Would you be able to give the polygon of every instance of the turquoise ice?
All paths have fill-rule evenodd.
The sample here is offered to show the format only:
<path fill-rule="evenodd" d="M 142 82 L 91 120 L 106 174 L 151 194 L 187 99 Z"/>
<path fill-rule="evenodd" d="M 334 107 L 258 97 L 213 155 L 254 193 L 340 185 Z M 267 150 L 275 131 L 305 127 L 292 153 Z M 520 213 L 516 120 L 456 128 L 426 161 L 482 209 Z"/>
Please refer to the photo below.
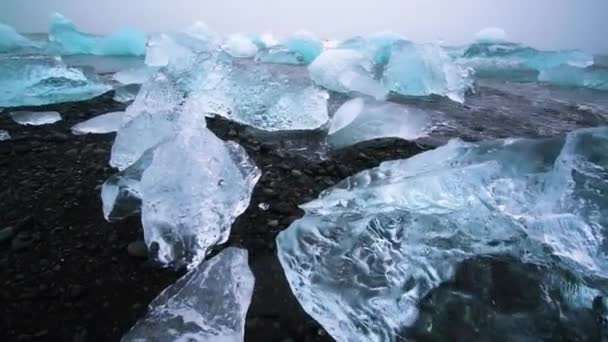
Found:
<path fill-rule="evenodd" d="M 0 22 L 0 53 L 7 52 L 29 47 L 33 47 L 38 46 L 34 42 L 20 34 L 13 28 Z"/>

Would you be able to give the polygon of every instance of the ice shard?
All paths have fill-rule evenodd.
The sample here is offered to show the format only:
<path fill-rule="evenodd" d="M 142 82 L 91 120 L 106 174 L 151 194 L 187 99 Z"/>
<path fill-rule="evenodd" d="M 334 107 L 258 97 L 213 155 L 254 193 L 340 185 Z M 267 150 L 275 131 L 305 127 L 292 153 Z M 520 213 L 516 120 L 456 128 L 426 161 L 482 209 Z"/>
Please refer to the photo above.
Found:
<path fill-rule="evenodd" d="M 0 129 L 0 141 L 4 141 L 12 139 L 8 131 Z"/>
<path fill-rule="evenodd" d="M 13 121 L 21 125 L 30 125 L 35 126 L 52 124 L 62 120 L 61 116 L 58 112 L 52 111 L 34 112 L 36 111 L 15 111 L 10 113 L 10 115 Z"/>
<path fill-rule="evenodd" d="M 156 342 L 195 341 L 240 342 L 244 341 L 246 314 L 251 301 L 255 279 L 248 265 L 248 256 L 245 250 L 234 248 L 227 248 L 211 259 L 196 266 L 151 302 L 146 316 L 138 321 L 122 338 L 122 342 L 158 341 Z"/>
<path fill-rule="evenodd" d="M 85 121 L 72 126 L 71 130 L 74 135 L 97 134 L 103 134 L 115 132 L 122 126 L 123 120 L 124 112 L 109 112 L 111 113 L 102 114 Z"/>
<path fill-rule="evenodd" d="M 326 50 L 308 66 L 310 77 L 317 85 L 333 91 L 348 94 L 352 93 L 368 95 L 379 99 L 383 99 L 388 95 L 388 91 L 378 80 L 374 78 L 374 66 L 373 62 L 362 54 L 354 50 L 338 49 Z"/>
<path fill-rule="evenodd" d="M 564 289 L 589 287 L 579 295 L 555 298 L 560 310 L 595 307 L 596 299 L 607 295 L 608 265 L 605 241 L 608 213 L 608 126 L 574 131 L 565 137 L 542 140 L 512 139 L 474 143 L 455 140 L 444 146 L 408 159 L 382 163 L 379 167 L 364 171 L 323 192 L 318 199 L 303 205 L 306 214 L 277 237 L 279 258 L 293 292 L 304 308 L 338 341 L 396 341 L 408 338 L 404 334 L 417 320 L 422 298 L 452 278 L 458 264 L 472 258 L 488 256 L 508 257 L 526 264 L 548 267 L 550 274 L 567 273 L 570 284 L 563 284 Z M 540 311 L 535 313 L 536 321 L 559 320 L 559 315 L 549 317 Z"/>
<path fill-rule="evenodd" d="M 415 140 L 427 134 L 431 127 L 431 116 L 423 110 L 415 107 L 388 102 L 362 98 L 355 98 L 344 103 L 337 111 L 331 121 L 328 136 L 328 142 L 334 148 L 341 148 L 361 142 L 378 138 L 400 138 L 406 140 Z"/>
<path fill-rule="evenodd" d="M 144 56 L 147 38 L 146 34 L 133 28 L 126 27 L 114 32 L 107 36 L 95 36 L 90 34 L 79 32 L 74 24 L 68 19 L 57 12 L 51 16 L 49 27 L 49 41 L 57 46 L 61 54 L 66 55 L 101 55 L 108 56 L 112 55 L 117 56 Z"/>
<path fill-rule="evenodd" d="M 592 67 L 582 68 L 569 65 L 561 65 L 550 69 L 543 70 L 538 77 L 539 81 L 562 86 L 582 87 L 599 90 L 608 90 L 608 69 L 601 67 Z"/>
<path fill-rule="evenodd" d="M 156 251 L 155 259 L 165 264 L 194 266 L 204 259 L 210 247 L 225 242 L 228 238 L 233 221 L 248 207 L 253 189 L 261 174 L 242 147 L 233 142 L 223 142 L 205 127 L 205 118 L 192 113 L 184 114 L 180 119 L 179 132 L 171 139 L 161 144 L 154 150 L 151 164 L 144 172 L 140 183 L 142 203 L 142 221 L 144 229 L 144 238 L 150 249 Z"/>
<path fill-rule="evenodd" d="M 326 91 L 315 87 L 308 76 L 306 69 L 295 66 L 271 64 L 261 64 L 245 60 L 237 60 L 225 62 L 219 62 L 216 66 L 200 84 L 189 96 L 184 105 L 190 111 L 202 112 L 212 115 L 219 115 L 238 122 L 266 131 L 295 130 L 312 130 L 320 128 L 328 122 L 327 101 L 329 96 Z"/>
<path fill-rule="evenodd" d="M 416 44 L 401 40 L 393 45 L 389 62 L 384 72 L 383 79 L 384 85 L 392 91 L 403 95 L 416 96 L 425 96 L 433 94 L 445 96 L 457 102 L 464 103 L 465 92 L 472 86 L 472 82 L 470 70 L 455 64 L 442 48 L 434 44 Z"/>
<path fill-rule="evenodd" d="M 231 34 L 227 39 L 223 46 L 223 50 L 229 54 L 233 57 L 238 58 L 254 58 L 258 51 L 258 47 L 251 38 L 244 34 Z"/>
<path fill-rule="evenodd" d="M 56 57 L 37 55 L 1 55 L 0 60 L 0 102 L 0 107 L 12 107 L 34 105 L 42 105 L 63 102 L 86 100 L 97 96 L 109 91 L 111 87 L 100 82 L 92 76 L 86 75 L 79 69 L 67 67 L 62 62 L 60 58 Z"/>
<path fill-rule="evenodd" d="M 24 48 L 33 47 L 37 45 L 29 39 L 23 36 L 18 33 L 10 26 L 0 23 L 0 53 L 12 51 Z"/>

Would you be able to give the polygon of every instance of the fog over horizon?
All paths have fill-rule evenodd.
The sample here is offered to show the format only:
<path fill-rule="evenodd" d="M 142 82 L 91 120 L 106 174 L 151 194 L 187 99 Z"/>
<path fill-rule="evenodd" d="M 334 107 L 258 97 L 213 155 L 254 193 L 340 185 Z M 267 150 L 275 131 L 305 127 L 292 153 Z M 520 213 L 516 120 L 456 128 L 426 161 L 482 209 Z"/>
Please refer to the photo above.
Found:
<path fill-rule="evenodd" d="M 272 31 L 278 37 L 302 29 L 307 29 L 326 39 L 340 39 L 355 35 L 387 30 L 395 31 L 415 41 L 429 41 L 442 40 L 448 44 L 456 45 L 468 43 L 480 29 L 491 26 L 500 27 L 506 30 L 511 40 L 544 49 L 578 48 L 597 54 L 608 54 L 608 20 L 604 19 L 608 11 L 608 0 L 468 0 L 452 1 L 424 0 L 364 0 L 356 1 L 338 0 L 328 1 L 310 0 L 306 2 L 291 0 L 232 0 L 214 1 L 192 0 L 107 0 L 100 2 L 73 0 L 0 0 L 0 22 L 10 25 L 25 33 L 39 33 L 47 31 L 48 19 L 53 12 L 59 12 L 74 21 L 81 31 L 96 33 L 106 33 L 123 26 L 132 26 L 148 32 L 156 32 L 180 30 L 197 21 L 203 21 L 219 33 Z"/>

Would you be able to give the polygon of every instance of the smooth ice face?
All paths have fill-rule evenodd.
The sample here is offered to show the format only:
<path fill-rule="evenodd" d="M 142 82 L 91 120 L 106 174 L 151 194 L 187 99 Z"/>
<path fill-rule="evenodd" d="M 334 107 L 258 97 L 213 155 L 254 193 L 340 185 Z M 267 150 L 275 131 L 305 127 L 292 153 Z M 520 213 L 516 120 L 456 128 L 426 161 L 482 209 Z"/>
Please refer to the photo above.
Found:
<path fill-rule="evenodd" d="M 12 139 L 8 131 L 0 129 L 0 141 L 4 141 Z"/>
<path fill-rule="evenodd" d="M 144 172 L 141 180 L 142 218 L 145 240 L 151 250 L 157 250 L 156 257 L 161 263 L 195 266 L 205 257 L 210 247 L 225 242 L 228 238 L 233 221 L 248 207 L 253 189 L 261 174 L 242 147 L 235 143 L 222 141 L 204 126 L 204 118 L 190 114 L 181 118 L 186 121 L 179 124 L 181 130 L 175 137 L 160 145 L 154 150 L 152 162 Z"/>
<path fill-rule="evenodd" d="M 151 341 L 166 342 L 181 341 L 240 342 L 244 341 L 245 319 L 251 300 L 255 279 L 248 265 L 247 251 L 234 248 L 227 248 L 211 259 L 198 265 L 164 291 L 150 303 L 147 315 L 136 323 L 132 329 L 123 336 L 122 342 L 138 342 Z"/>
<path fill-rule="evenodd" d="M 71 130 L 74 135 L 97 134 L 103 134 L 115 132 L 122 126 L 123 120 L 124 112 L 111 112 L 97 116 L 85 121 L 72 126 Z"/>
<path fill-rule="evenodd" d="M 573 295 L 552 304 L 564 308 L 591 308 L 594 297 L 606 295 L 608 271 L 605 241 L 608 213 L 608 158 L 605 152 L 608 147 L 608 126 L 574 131 L 566 139 L 534 140 L 511 139 L 474 144 L 457 141 L 406 160 L 391 161 L 351 177 L 322 193 L 318 199 L 302 206 L 306 214 L 277 237 L 279 258 L 293 292 L 307 312 L 312 316 L 338 341 L 395 341 L 407 337 L 402 334 L 417 320 L 421 298 L 451 278 L 458 264 L 472 257 L 500 255 L 533 265 L 548 266 L 551 272 L 572 274 L 568 283 L 559 284 L 564 290 L 589 287 L 584 296 Z M 543 317 L 543 311 L 532 313 L 541 321 L 555 317 Z"/>
<path fill-rule="evenodd" d="M 433 94 L 445 96 L 457 102 L 463 103 L 466 91 L 472 86 L 471 74 L 469 70 L 454 63 L 443 49 L 436 45 L 430 44 L 416 44 L 408 42 L 399 42 L 393 45 L 389 63 L 386 68 L 383 78 L 384 85 L 392 91 L 403 95 L 416 96 L 425 96 Z"/>
<path fill-rule="evenodd" d="M 143 56 L 145 53 L 145 49 L 147 38 L 146 34 L 135 29 L 131 28 L 123 28 L 110 34 L 110 35 L 101 37 L 79 32 L 74 24 L 68 19 L 57 12 L 51 16 L 49 27 L 49 41 L 56 44 L 62 54 L 67 55 L 81 55 L 126 56 Z"/>
<path fill-rule="evenodd" d="M 17 111 L 9 113 L 13 121 L 21 125 L 30 125 L 35 126 L 51 124 L 55 123 L 62 120 L 61 116 L 58 112 L 52 111 L 39 112 L 27 111 Z"/>
<path fill-rule="evenodd" d="M 329 96 L 326 91 L 315 87 L 308 76 L 306 69 L 294 66 L 271 64 L 261 64 L 250 61 L 234 61 L 225 63 L 219 63 L 190 95 L 184 105 L 187 111 L 192 111 L 222 116 L 235 121 L 266 131 L 295 130 L 315 130 L 328 122 L 327 102 Z"/>
<path fill-rule="evenodd" d="M 501 28 L 493 27 L 489 27 L 482 30 L 476 34 L 476 41 L 482 43 L 493 43 L 508 42 L 508 36 L 506 32 Z"/>
<path fill-rule="evenodd" d="M 81 70 L 65 66 L 59 57 L 29 55 L 23 56 L 11 56 L 5 55 L 0 57 L 0 107 L 11 107 L 35 105 L 42 105 L 63 102 L 86 100 L 100 95 L 110 90 L 110 86 L 101 83 L 90 76 L 86 76 Z"/>
<path fill-rule="evenodd" d="M 346 94 L 355 93 L 373 96 L 378 99 L 384 99 L 388 94 L 388 90 L 377 80 L 373 76 L 373 62 L 357 51 L 341 49 L 326 50 L 308 67 L 311 79 L 318 85 L 327 89 Z"/>
<path fill-rule="evenodd" d="M 341 148 L 361 142 L 378 138 L 400 138 L 406 140 L 415 140 L 425 135 L 431 129 L 431 119 L 429 114 L 423 110 L 417 108 L 394 103 L 361 98 L 355 98 L 343 104 L 337 111 L 331 121 L 328 138 L 329 144 L 334 148 Z"/>
<path fill-rule="evenodd" d="M 258 47 L 251 38 L 244 34 L 231 34 L 227 39 L 223 46 L 222 49 L 233 57 L 238 58 L 254 58 L 258 51 Z"/>
<path fill-rule="evenodd" d="M 36 46 L 36 44 L 27 38 L 21 35 L 15 30 L 10 26 L 0 23 L 0 53 L 7 52 L 23 48 L 32 47 Z"/>
<path fill-rule="evenodd" d="M 560 65 L 560 66 L 542 71 L 538 76 L 539 81 L 562 86 L 582 87 L 599 90 L 608 90 L 608 69 L 604 68 L 583 68 L 567 65 Z"/>

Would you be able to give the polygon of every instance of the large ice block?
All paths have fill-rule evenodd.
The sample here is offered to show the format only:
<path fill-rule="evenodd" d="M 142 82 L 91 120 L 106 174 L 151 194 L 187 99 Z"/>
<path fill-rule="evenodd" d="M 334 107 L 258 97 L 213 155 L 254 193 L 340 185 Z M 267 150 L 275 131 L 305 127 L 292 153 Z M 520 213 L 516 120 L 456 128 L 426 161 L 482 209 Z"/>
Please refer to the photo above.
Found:
<path fill-rule="evenodd" d="M 193 113 L 183 113 L 178 124 L 179 130 L 175 136 L 154 149 L 151 165 L 144 171 L 141 181 L 142 219 L 145 240 L 151 250 L 155 251 L 155 258 L 163 264 L 196 266 L 206 255 L 210 247 L 223 243 L 228 239 L 233 221 L 248 207 L 253 189 L 261 174 L 242 147 L 235 143 L 222 141 L 206 128 L 204 116 Z"/>
<path fill-rule="evenodd" d="M 355 50 L 339 49 L 333 49 L 325 51 L 318 57 L 308 67 L 311 79 L 319 86 L 326 88 L 326 89 L 346 94 L 355 93 L 373 96 L 378 99 L 383 99 L 388 95 L 388 91 L 379 81 L 374 78 L 373 62 L 362 54 Z"/>
<path fill-rule="evenodd" d="M 595 300 L 606 296 L 608 272 L 605 239 L 608 222 L 608 126 L 574 131 L 565 138 L 542 140 L 512 139 L 474 143 L 455 140 L 444 146 L 408 159 L 382 163 L 379 167 L 364 171 L 323 192 L 318 199 L 303 205 L 306 214 L 277 237 L 278 255 L 292 290 L 304 309 L 320 323 L 338 341 L 397 341 L 408 338 L 404 334 L 417 320 L 422 298 L 452 278 L 458 264 L 470 258 L 488 256 L 508 257 L 523 263 L 548 267 L 549 273 L 569 273 L 568 282 L 560 286 L 572 296 L 540 296 L 562 310 L 595 307 Z M 545 316 L 545 311 L 531 313 L 540 321 L 558 321 L 560 316 Z M 542 339 L 542 336 L 524 336 L 528 339 Z M 579 296 L 573 292 L 587 287 Z"/>
<path fill-rule="evenodd" d="M 261 51 L 256 58 L 257 61 L 264 63 L 289 64 L 310 64 L 323 50 L 323 44 L 315 35 L 307 31 L 299 31 L 285 38 L 277 45 L 273 46 L 266 50 Z"/>
<path fill-rule="evenodd" d="M 389 62 L 383 76 L 383 84 L 392 91 L 403 95 L 416 96 L 424 96 L 434 94 L 445 96 L 457 102 L 464 102 L 465 92 L 472 86 L 471 71 L 455 64 L 442 48 L 434 44 L 416 44 L 402 40 L 393 45 Z"/>
<path fill-rule="evenodd" d="M 34 105 L 42 105 L 63 102 L 86 100 L 97 96 L 109 91 L 111 87 L 102 83 L 91 75 L 85 75 L 81 70 L 65 66 L 59 57 L 36 55 L 0 55 L 0 107 L 12 107 Z"/>
<path fill-rule="evenodd" d="M 159 342 L 192 341 L 240 342 L 244 341 L 246 314 L 251 301 L 255 279 L 248 265 L 247 251 L 235 248 L 227 248 L 211 259 L 198 265 L 164 291 L 150 303 L 147 315 L 136 323 L 122 338 L 122 342 L 132 342 L 155 341 Z"/>
<path fill-rule="evenodd" d="M 37 45 L 29 39 L 23 36 L 17 32 L 10 26 L 0 23 L 0 53 L 5 52 L 13 51 L 19 49 L 30 47 L 34 47 Z"/>
<path fill-rule="evenodd" d="M 305 68 L 295 66 L 275 64 L 261 64 L 245 60 L 237 60 L 219 63 L 189 96 L 184 105 L 189 111 L 193 111 L 219 115 L 238 122 L 266 131 L 295 130 L 313 130 L 321 127 L 328 122 L 327 101 L 329 97 L 327 92 L 314 86 L 311 81 Z"/>
<path fill-rule="evenodd" d="M 546 82 L 552 84 L 564 86 L 581 87 L 600 90 L 608 90 L 608 69 L 601 67 L 594 67 L 582 68 L 569 65 L 561 65 L 550 69 L 543 70 L 538 77 L 539 81 Z"/>
<path fill-rule="evenodd" d="M 111 113 L 102 114 L 94 117 L 85 121 L 72 126 L 71 130 L 74 135 L 97 134 L 103 134 L 115 132 L 122 126 L 123 120 L 124 112 L 109 112 Z"/>
<path fill-rule="evenodd" d="M 501 28 L 493 27 L 489 27 L 483 29 L 476 34 L 476 41 L 482 43 L 493 43 L 508 42 L 508 36 L 505 30 Z"/>
<path fill-rule="evenodd" d="M 338 48 L 355 50 L 365 55 L 373 61 L 377 65 L 384 66 L 389 62 L 391 53 L 392 46 L 400 41 L 407 41 L 407 38 L 401 35 L 388 31 L 380 32 L 365 36 L 359 36 L 348 39 L 338 44 Z"/>
<path fill-rule="evenodd" d="M 431 119 L 429 114 L 423 110 L 415 107 L 388 102 L 362 98 L 355 98 L 344 103 L 337 111 L 331 121 L 328 136 L 328 141 L 333 148 L 341 148 L 361 142 L 378 138 L 399 138 L 407 140 L 415 140 L 425 135 L 431 127 Z"/>
<path fill-rule="evenodd" d="M 35 126 L 52 124 L 62 120 L 60 113 L 53 111 L 45 111 L 41 112 L 29 111 L 15 111 L 10 113 L 10 115 L 13 121 L 21 125 L 30 125 Z"/>
<path fill-rule="evenodd" d="M 75 25 L 68 19 L 58 13 L 54 13 L 51 17 L 49 25 L 49 41 L 55 44 L 59 49 L 60 53 L 67 55 L 106 55 L 104 56 L 117 55 L 144 56 L 147 38 L 146 34 L 133 28 L 126 27 L 114 32 L 107 36 L 96 36 L 78 31 Z"/>

